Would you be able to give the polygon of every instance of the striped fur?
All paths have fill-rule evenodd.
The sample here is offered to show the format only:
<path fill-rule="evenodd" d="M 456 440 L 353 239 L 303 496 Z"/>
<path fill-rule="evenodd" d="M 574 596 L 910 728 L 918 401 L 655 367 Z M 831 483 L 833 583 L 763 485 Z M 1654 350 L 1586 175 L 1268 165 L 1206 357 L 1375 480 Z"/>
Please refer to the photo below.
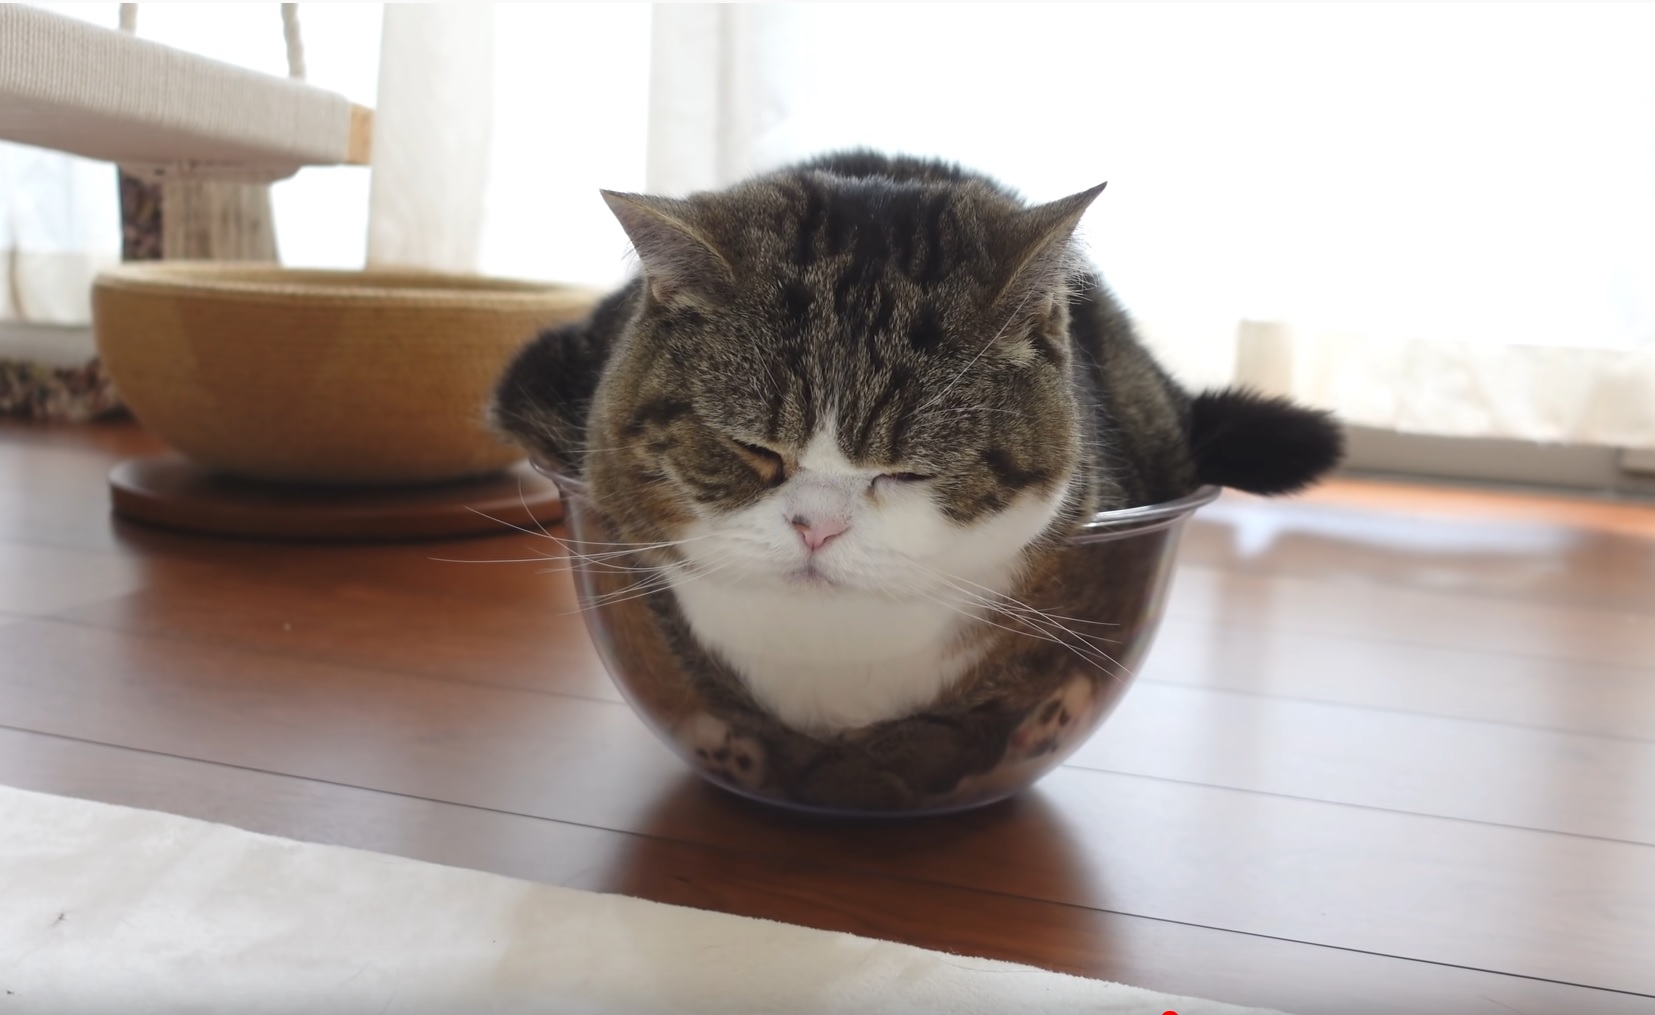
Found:
<path fill-rule="evenodd" d="M 1192 400 L 1136 341 L 1126 315 L 1075 251 L 1071 231 L 1102 187 L 1033 207 L 997 183 L 945 163 L 856 152 L 823 158 L 686 200 L 605 194 L 639 252 L 641 275 L 603 302 L 589 321 L 539 336 L 504 375 L 491 412 L 497 428 L 533 452 L 583 474 L 617 541 L 634 544 L 692 543 L 645 552 L 651 565 L 701 574 L 726 564 L 723 578 L 669 583 L 713 663 L 736 671 L 751 699 L 795 729 L 840 729 L 907 714 L 932 699 L 998 635 L 971 622 L 972 602 L 933 578 L 948 573 L 998 593 L 1011 592 L 1093 511 L 1177 498 L 1209 478 L 1275 493 L 1310 481 L 1338 459 L 1338 432 L 1327 418 L 1275 401 L 1224 393 Z M 849 519 L 847 534 L 812 556 L 788 527 L 802 503 Z M 907 661 L 872 693 L 867 658 L 886 643 Z M 811 626 L 832 619 L 862 628 L 838 660 L 832 635 Z M 910 636 L 917 625 L 937 632 L 917 655 Z"/>

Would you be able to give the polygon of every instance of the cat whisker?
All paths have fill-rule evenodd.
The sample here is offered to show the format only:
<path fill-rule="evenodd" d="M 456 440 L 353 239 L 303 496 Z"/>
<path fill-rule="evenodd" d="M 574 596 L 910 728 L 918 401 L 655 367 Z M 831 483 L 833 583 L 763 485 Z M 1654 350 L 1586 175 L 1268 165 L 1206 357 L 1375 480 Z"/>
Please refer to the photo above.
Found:
<path fill-rule="evenodd" d="M 951 601 L 946 597 L 936 595 L 922 585 L 910 581 L 907 592 L 944 606 L 955 612 L 972 620 L 1011 633 L 1069 647 L 1054 636 L 1038 629 L 1030 630 L 1027 625 L 1023 628 L 1011 628 L 986 619 L 978 613 L 961 608 L 959 604 Z M 979 603 L 979 607 L 1014 620 L 1022 620 L 1021 617 L 1007 614 L 995 604 L 985 599 Z M 949 586 L 969 598 L 972 595 L 959 587 Z"/>
<path fill-rule="evenodd" d="M 590 561 L 578 559 L 569 559 L 564 566 L 543 569 L 540 573 L 573 573 L 584 570 L 588 570 L 605 574 L 620 574 L 653 573 L 664 570 L 667 565 L 633 565 L 617 564 L 606 561 Z"/>
<path fill-rule="evenodd" d="M 673 576 L 665 572 L 661 571 L 635 581 L 623 587 L 583 598 L 575 613 L 591 609 L 607 607 L 632 599 L 649 595 L 669 585 Z"/>
<path fill-rule="evenodd" d="M 1038 611 L 1011 610 L 1002 604 L 990 604 L 989 608 L 1008 617 L 1051 636 L 1060 642 L 1071 647 L 1077 642 L 1099 658 L 1124 671 L 1124 667 L 1094 638 L 1076 632 L 1066 626 L 1051 620 Z M 1060 638 L 1058 632 L 1065 636 Z"/>
<path fill-rule="evenodd" d="M 1108 673 L 1111 667 L 1130 676 L 1131 671 L 1117 660 L 1099 644 L 1102 639 L 1077 632 L 1045 612 L 1001 593 L 985 590 L 993 594 L 992 598 L 970 591 L 949 579 L 957 577 L 932 570 L 934 576 L 957 592 L 983 607 L 1032 630 L 1024 632 L 1061 645 Z M 1085 647 L 1092 655 L 1084 654 L 1075 642 Z M 971 585 L 977 584 L 961 577 L 959 580 Z M 1108 667 L 1101 665 L 1099 660 L 1108 663 Z M 1059 637 L 1058 632 L 1068 637 Z"/>
<path fill-rule="evenodd" d="M 464 559 L 429 557 L 428 560 L 434 562 L 468 564 L 515 563 L 543 563 L 562 559 L 560 554 L 542 554 L 531 557 L 521 558 L 502 558 Z"/>
<path fill-rule="evenodd" d="M 934 574 L 952 581 L 960 582 L 1001 598 L 1022 608 L 1052 619 L 1099 626 L 1117 627 L 1122 626 L 1117 622 L 1109 622 L 1070 617 L 1041 610 L 1014 598 L 960 576 L 945 572 L 933 571 Z"/>
<path fill-rule="evenodd" d="M 649 570 L 656 570 L 658 566 L 650 565 L 635 566 L 613 563 L 608 558 L 625 556 L 636 551 L 617 551 L 600 554 L 582 554 L 570 548 L 556 537 L 547 537 L 560 544 L 563 553 L 541 553 L 531 557 L 511 558 L 460 559 L 429 557 L 431 561 L 449 563 L 534 563 L 561 562 L 567 566 L 546 569 L 539 573 L 560 573 L 572 570 L 579 562 L 617 572 Z"/>
<path fill-rule="evenodd" d="M 575 449 L 576 453 L 583 455 L 589 455 L 601 453 L 613 453 L 630 451 L 649 446 L 649 442 L 645 441 L 629 445 L 606 447 L 587 447 Z"/>
<path fill-rule="evenodd" d="M 918 594 L 972 621 L 1022 637 L 1028 637 L 1062 647 L 1107 676 L 1116 677 L 1099 659 L 1088 655 L 1075 646 L 1026 623 L 1022 617 L 1012 615 L 1008 619 L 1024 621 L 1025 627 L 1016 628 L 997 623 L 976 612 L 962 608 L 945 597 L 936 596 L 922 589 L 914 589 Z M 990 613 L 1000 612 L 988 606 Z"/>
<path fill-rule="evenodd" d="M 551 534 L 546 529 L 544 524 L 529 507 L 524 489 L 523 478 L 520 472 L 517 477 L 517 483 L 520 503 L 525 514 L 532 519 L 541 535 L 551 538 Z"/>
<path fill-rule="evenodd" d="M 1028 616 L 988 607 L 989 610 L 1023 626 L 1016 628 L 993 625 L 1016 634 L 1060 646 L 1110 679 L 1119 680 L 1124 669 L 1109 654 L 1090 644 L 1078 645 L 1072 640 L 1063 638 L 1031 622 Z"/>
<path fill-rule="evenodd" d="M 1116 623 L 1087 620 L 1054 614 L 1025 603 L 1006 593 L 954 574 L 936 569 L 926 568 L 934 576 L 952 583 L 960 583 L 953 586 L 963 592 L 967 591 L 963 586 L 968 586 L 993 599 L 1007 603 L 1033 614 L 1058 620 L 1072 620 L 1082 623 L 1106 626 L 1120 626 Z"/>
<path fill-rule="evenodd" d="M 538 533 L 494 517 L 474 508 L 467 508 L 475 513 L 527 535 L 551 541 L 568 557 L 596 564 L 611 558 L 622 557 L 639 552 L 669 548 L 693 541 L 690 539 L 666 541 L 643 544 L 612 543 L 577 543 L 552 534 L 543 529 Z M 598 546 L 621 546 L 627 549 L 588 553 L 576 547 L 585 545 Z M 539 559 L 546 560 L 556 560 L 560 555 L 548 554 Z M 498 562 L 521 562 L 513 560 L 502 560 Z M 480 562 L 476 561 L 450 561 L 455 562 Z M 619 569 L 625 569 L 620 565 L 614 565 Z"/>
<path fill-rule="evenodd" d="M 709 538 L 716 534 L 708 533 L 700 536 L 687 537 L 682 539 L 638 543 L 630 542 L 614 542 L 582 540 L 579 545 L 586 546 L 621 547 L 626 549 L 617 552 L 629 552 L 672 547 Z M 562 541 L 559 537 L 553 536 L 552 539 Z"/>
<path fill-rule="evenodd" d="M 727 562 L 697 571 L 686 568 L 679 574 L 668 573 L 666 569 L 662 569 L 663 573 L 639 581 L 625 588 L 594 597 L 584 602 L 574 611 L 566 611 L 565 616 L 569 613 L 608 608 L 636 599 L 647 597 L 675 585 L 699 580 L 730 566 Z"/>
<path fill-rule="evenodd" d="M 472 513 L 520 533 L 538 538 L 557 538 L 551 536 L 542 529 L 538 532 L 490 514 L 480 509 L 469 505 L 465 508 Z M 538 520 L 535 525 L 539 525 Z"/>
<path fill-rule="evenodd" d="M 1030 418 L 1028 414 L 1017 410 L 982 406 L 967 406 L 963 407 L 942 408 L 916 411 L 916 416 L 925 416 L 952 413 L 975 413 L 979 412 L 998 413 L 1013 415 L 1026 419 Z"/>
<path fill-rule="evenodd" d="M 575 549 L 575 542 L 550 533 L 536 520 L 538 532 L 497 517 L 477 508 L 468 506 L 466 510 L 513 530 L 537 538 L 549 540 L 557 544 L 567 552 L 589 557 L 600 556 L 604 554 L 591 555 Z M 611 542 L 596 542 L 580 541 L 580 546 L 591 546 L 619 547 L 623 549 L 605 552 L 617 555 L 634 552 L 670 548 L 700 539 L 708 538 L 710 534 L 676 540 L 668 540 L 645 543 Z"/>
<path fill-rule="evenodd" d="M 693 541 L 688 539 L 636 545 L 626 549 L 596 552 L 587 552 L 581 547 L 610 545 L 625 546 L 629 544 L 593 543 L 576 542 L 555 536 L 547 536 L 563 551 L 562 555 L 573 561 L 580 561 L 594 565 L 607 564 L 614 570 L 636 570 L 637 568 L 611 562 L 630 557 L 641 557 L 644 553 L 672 548 Z M 642 564 L 641 567 L 654 568 L 662 565 Z M 557 559 L 558 555 L 548 555 L 547 559 Z"/>
<path fill-rule="evenodd" d="M 680 544 L 675 543 L 641 546 L 635 549 L 589 552 L 581 548 L 588 545 L 604 545 L 579 543 L 552 537 L 566 556 L 573 559 L 596 563 L 605 562 L 632 557 L 642 559 L 645 554 L 658 550 L 667 549 Z"/>

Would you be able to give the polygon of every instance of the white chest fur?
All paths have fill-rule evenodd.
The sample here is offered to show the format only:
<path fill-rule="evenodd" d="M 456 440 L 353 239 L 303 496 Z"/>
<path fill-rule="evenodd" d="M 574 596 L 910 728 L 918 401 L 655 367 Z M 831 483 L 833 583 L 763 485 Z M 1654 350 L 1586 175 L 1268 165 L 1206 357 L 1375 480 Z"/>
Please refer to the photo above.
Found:
<path fill-rule="evenodd" d="M 928 601 L 896 601 L 873 593 L 803 589 L 793 592 L 693 580 L 674 589 L 680 604 L 699 640 L 740 673 L 758 702 L 792 727 L 819 732 L 851 728 L 907 714 L 931 702 L 969 667 L 975 655 L 959 633 L 970 620 L 946 606 Z"/>

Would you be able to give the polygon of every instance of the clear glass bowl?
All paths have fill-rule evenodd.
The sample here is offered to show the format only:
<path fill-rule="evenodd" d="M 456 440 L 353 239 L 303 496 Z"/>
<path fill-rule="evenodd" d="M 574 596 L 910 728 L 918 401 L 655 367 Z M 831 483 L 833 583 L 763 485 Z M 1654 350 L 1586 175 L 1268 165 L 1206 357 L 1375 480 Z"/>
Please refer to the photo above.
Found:
<path fill-rule="evenodd" d="M 741 795 L 794 809 L 842 815 L 894 815 L 958 811 L 995 802 L 1027 788 L 1058 765 L 1101 725 L 1126 691 L 1158 628 L 1182 527 L 1190 515 L 1219 496 L 1218 487 L 1205 487 L 1171 502 L 1098 514 L 1074 536 L 1043 579 L 989 621 L 1019 631 L 992 665 L 980 666 L 926 712 L 822 737 L 786 727 L 732 687 L 739 680 L 702 654 L 673 606 L 670 591 L 640 592 L 648 563 L 620 550 L 581 480 L 537 464 L 558 485 L 564 499 L 572 569 L 587 628 L 609 672 L 630 705 L 668 746 L 707 780 Z"/>

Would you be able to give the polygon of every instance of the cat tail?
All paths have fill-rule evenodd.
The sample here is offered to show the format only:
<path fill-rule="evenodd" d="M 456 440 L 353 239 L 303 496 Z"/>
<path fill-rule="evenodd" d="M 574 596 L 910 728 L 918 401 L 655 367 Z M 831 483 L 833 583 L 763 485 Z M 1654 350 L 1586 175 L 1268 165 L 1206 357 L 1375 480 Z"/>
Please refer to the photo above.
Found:
<path fill-rule="evenodd" d="M 1265 495 L 1289 493 L 1305 488 L 1338 465 L 1344 455 L 1344 432 L 1332 414 L 1299 406 L 1286 399 L 1271 397 L 1242 389 L 1225 389 L 1200 393 L 1191 402 L 1189 435 L 1198 481 Z"/>
<path fill-rule="evenodd" d="M 487 412 L 487 423 L 496 434 L 542 461 L 579 474 L 587 445 L 587 425 L 591 404 L 617 335 L 623 329 L 638 287 L 637 281 L 604 299 L 586 320 L 542 331 L 515 355 L 497 384 Z"/>

